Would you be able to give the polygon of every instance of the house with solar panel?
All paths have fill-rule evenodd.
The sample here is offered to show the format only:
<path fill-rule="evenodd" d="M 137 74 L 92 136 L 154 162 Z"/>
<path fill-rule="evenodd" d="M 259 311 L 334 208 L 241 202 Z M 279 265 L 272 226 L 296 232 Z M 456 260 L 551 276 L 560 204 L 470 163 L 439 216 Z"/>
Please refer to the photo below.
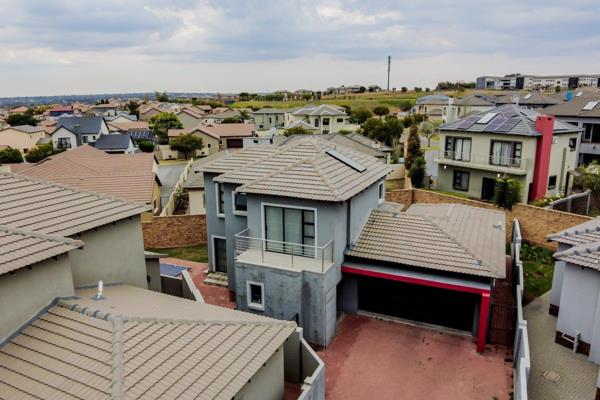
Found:
<path fill-rule="evenodd" d="M 472 198 L 487 200 L 493 200 L 496 178 L 507 177 L 518 180 L 522 187 L 522 201 L 524 202 L 566 192 L 572 186 L 572 175 L 568 173 L 577 167 L 577 150 L 579 146 L 580 128 L 547 115 L 512 104 L 507 104 L 440 126 L 440 151 L 435 161 L 438 166 L 436 188 L 443 191 L 462 193 Z"/>
<path fill-rule="evenodd" d="M 488 330 L 490 303 L 496 280 L 505 278 L 505 216 L 502 212 L 459 205 L 413 205 L 404 211 L 402 205 L 386 203 L 384 180 L 391 168 L 371 155 L 318 137 L 306 137 L 281 146 L 251 146 L 202 166 L 204 185 L 210 275 L 226 280 L 238 309 L 283 320 L 294 320 L 303 328 L 304 336 L 313 345 L 328 346 L 335 334 L 337 319 L 341 314 L 364 312 L 449 328 L 474 337 L 479 351 L 484 351 Z"/>

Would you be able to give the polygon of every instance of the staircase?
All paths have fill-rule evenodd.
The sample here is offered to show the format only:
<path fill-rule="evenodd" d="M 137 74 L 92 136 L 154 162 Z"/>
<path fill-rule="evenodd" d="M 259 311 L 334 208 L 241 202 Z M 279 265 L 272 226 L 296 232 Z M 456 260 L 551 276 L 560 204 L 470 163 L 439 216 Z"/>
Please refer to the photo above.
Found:
<path fill-rule="evenodd" d="M 214 272 L 207 269 L 205 272 L 206 277 L 203 282 L 207 284 L 226 287 L 228 286 L 228 281 L 227 274 L 222 272 Z"/>

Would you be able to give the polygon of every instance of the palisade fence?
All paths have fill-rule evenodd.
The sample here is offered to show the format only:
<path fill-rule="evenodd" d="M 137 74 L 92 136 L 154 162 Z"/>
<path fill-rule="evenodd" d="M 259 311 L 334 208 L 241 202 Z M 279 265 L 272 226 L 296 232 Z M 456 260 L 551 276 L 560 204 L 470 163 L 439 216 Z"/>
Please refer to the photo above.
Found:
<path fill-rule="evenodd" d="M 160 216 L 168 216 L 173 215 L 176 207 L 176 200 L 177 192 L 182 189 L 192 168 L 194 161 L 193 157 L 186 165 L 172 191 L 170 195 L 166 205 L 164 205 Z"/>
<path fill-rule="evenodd" d="M 513 222 L 513 230 L 511 248 L 511 254 L 513 262 L 513 272 L 516 283 L 515 287 L 517 307 L 517 317 L 513 350 L 513 365 L 514 369 L 513 374 L 514 396 L 514 400 L 528 400 L 528 381 L 530 370 L 530 352 L 528 338 L 528 331 L 527 322 L 523 316 L 523 309 L 522 302 L 523 298 L 524 282 L 523 265 L 520 256 L 522 237 L 519 222 L 515 219 Z"/>

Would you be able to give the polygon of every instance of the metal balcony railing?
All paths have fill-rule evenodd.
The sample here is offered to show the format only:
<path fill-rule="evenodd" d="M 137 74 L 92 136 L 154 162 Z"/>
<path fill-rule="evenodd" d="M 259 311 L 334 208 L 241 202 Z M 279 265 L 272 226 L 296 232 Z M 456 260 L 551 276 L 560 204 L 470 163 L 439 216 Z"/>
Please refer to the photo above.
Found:
<path fill-rule="evenodd" d="M 526 160 L 521 158 L 513 158 L 494 155 L 490 155 L 472 154 L 464 152 L 444 151 L 444 159 L 462 162 L 475 165 L 486 165 L 513 168 L 524 168 L 526 164 Z"/>
<path fill-rule="evenodd" d="M 291 268 L 301 270 L 310 270 L 320 272 L 324 272 L 327 267 L 333 263 L 333 241 L 330 241 L 323 246 L 314 246 L 295 243 L 264 239 L 249 236 L 249 230 L 247 229 L 235 235 L 235 251 L 236 259 L 240 262 L 255 262 L 275 267 Z"/>

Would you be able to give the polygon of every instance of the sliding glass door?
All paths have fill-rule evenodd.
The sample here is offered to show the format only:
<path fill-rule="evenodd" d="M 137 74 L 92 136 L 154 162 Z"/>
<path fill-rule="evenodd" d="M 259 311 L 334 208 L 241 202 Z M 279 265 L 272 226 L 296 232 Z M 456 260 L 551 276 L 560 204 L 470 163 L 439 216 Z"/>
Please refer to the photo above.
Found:
<path fill-rule="evenodd" d="M 315 255 L 314 247 L 309 247 L 315 245 L 315 224 L 314 211 L 292 208 L 287 208 L 272 206 L 265 206 L 265 219 L 264 224 L 265 238 L 267 239 L 266 250 L 290 254 L 307 256 L 311 257 Z"/>

